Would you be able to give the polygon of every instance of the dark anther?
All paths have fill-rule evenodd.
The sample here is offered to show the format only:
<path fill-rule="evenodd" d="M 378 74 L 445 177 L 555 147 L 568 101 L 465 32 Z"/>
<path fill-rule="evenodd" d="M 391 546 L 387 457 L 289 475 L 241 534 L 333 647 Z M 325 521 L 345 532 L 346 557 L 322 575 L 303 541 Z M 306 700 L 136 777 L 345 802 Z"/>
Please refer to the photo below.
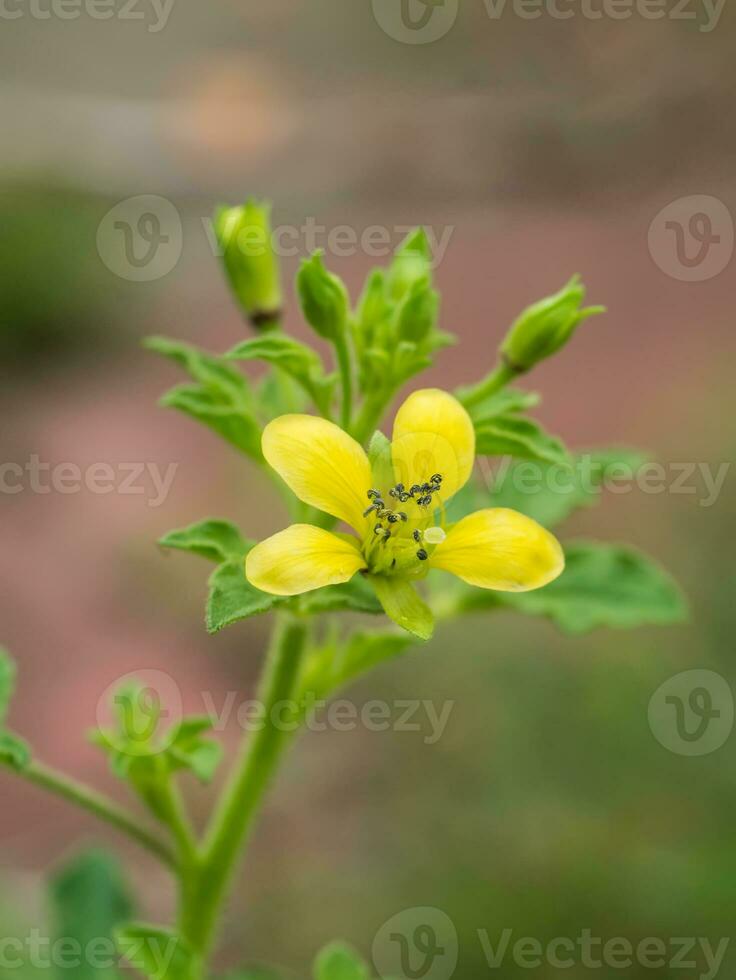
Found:
<path fill-rule="evenodd" d="M 398 492 L 397 492 L 396 488 L 391 488 L 389 491 L 389 496 L 394 498 L 398 496 Z"/>
<path fill-rule="evenodd" d="M 399 511 L 398 513 L 398 517 L 399 517 L 401 521 L 406 522 L 408 519 L 407 515 L 405 512 Z"/>
<path fill-rule="evenodd" d="M 380 524 L 376 524 L 374 527 L 374 533 L 377 535 L 382 534 L 384 531 L 383 526 Z"/>
<path fill-rule="evenodd" d="M 432 498 L 431 494 L 427 494 L 427 495 L 420 497 L 417 502 L 419 506 L 429 506 L 432 502 Z"/>
<path fill-rule="evenodd" d="M 428 552 L 424 549 L 419 549 L 416 554 L 417 554 L 417 558 L 421 561 L 425 561 L 428 557 Z"/>
<path fill-rule="evenodd" d="M 387 528 L 384 533 L 384 541 L 386 541 L 391 538 L 391 531 Z"/>
<path fill-rule="evenodd" d="M 399 498 L 400 502 L 405 503 L 410 499 L 410 494 L 406 492 L 402 492 L 399 494 Z"/>
<path fill-rule="evenodd" d="M 370 499 L 380 499 L 381 495 L 380 491 L 376 489 L 370 489 L 367 493 L 367 497 Z"/>
<path fill-rule="evenodd" d="M 432 475 L 430 483 L 439 484 L 442 482 L 442 475 L 438 473 L 437 473 L 433 475 Z"/>
<path fill-rule="evenodd" d="M 372 504 L 371 506 L 366 509 L 363 513 L 363 517 L 366 517 L 375 510 L 379 509 L 378 508 L 376 504 Z"/>
<path fill-rule="evenodd" d="M 417 493 L 419 493 L 421 489 L 420 485 L 416 484 L 415 484 L 411 487 L 409 492 L 411 496 L 413 496 Z"/>
<path fill-rule="evenodd" d="M 421 538 L 421 534 L 419 530 L 415 529 L 413 533 L 413 537 L 416 542 L 420 542 Z"/>
<path fill-rule="evenodd" d="M 399 517 L 396 513 L 392 512 L 388 514 L 388 518 L 389 523 L 393 524 L 398 522 L 400 519 Z"/>
<path fill-rule="evenodd" d="M 399 491 L 399 493 L 403 492 L 405 488 L 403 483 L 397 483 L 395 488 L 398 493 Z"/>
<path fill-rule="evenodd" d="M 377 516 L 382 519 L 388 518 L 389 516 L 392 512 L 387 509 L 383 508 L 379 510 Z"/>

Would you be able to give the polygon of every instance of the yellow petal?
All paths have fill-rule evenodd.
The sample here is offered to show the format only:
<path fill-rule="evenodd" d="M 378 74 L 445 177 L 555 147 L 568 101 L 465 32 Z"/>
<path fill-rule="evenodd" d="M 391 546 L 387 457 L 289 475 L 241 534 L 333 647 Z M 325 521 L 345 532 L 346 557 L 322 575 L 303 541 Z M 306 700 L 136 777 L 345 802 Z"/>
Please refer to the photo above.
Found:
<path fill-rule="evenodd" d="M 275 469 L 290 488 L 302 501 L 346 522 L 362 534 L 366 524 L 363 513 L 370 503 L 366 495 L 371 486 L 371 471 L 369 461 L 362 447 L 351 437 L 334 423 L 310 415 L 284 415 L 270 422 L 265 428 L 262 439 L 262 449 L 267 462 Z"/>
<path fill-rule="evenodd" d="M 464 518 L 451 528 L 444 542 L 437 547 L 431 557 L 430 565 L 453 573 L 471 585 L 495 590 L 522 592 L 542 587 L 556 578 L 564 569 L 564 554 L 558 541 L 552 534 L 532 519 L 510 509 L 497 508 L 478 511 Z"/>
<path fill-rule="evenodd" d="M 355 540 L 346 536 L 338 536 L 328 531 L 307 524 L 296 524 L 257 544 L 247 555 L 245 561 L 245 572 L 248 582 L 262 591 L 281 596 L 295 595 L 329 585 L 347 582 L 365 563 Z"/>
<path fill-rule="evenodd" d="M 472 421 L 463 406 L 450 394 L 438 389 L 423 389 L 410 395 L 398 411 L 393 429 L 392 456 L 397 481 L 408 486 L 428 482 L 433 474 L 439 473 L 443 477 L 439 498 L 444 503 L 466 483 L 472 471 L 475 451 L 475 436 Z"/>

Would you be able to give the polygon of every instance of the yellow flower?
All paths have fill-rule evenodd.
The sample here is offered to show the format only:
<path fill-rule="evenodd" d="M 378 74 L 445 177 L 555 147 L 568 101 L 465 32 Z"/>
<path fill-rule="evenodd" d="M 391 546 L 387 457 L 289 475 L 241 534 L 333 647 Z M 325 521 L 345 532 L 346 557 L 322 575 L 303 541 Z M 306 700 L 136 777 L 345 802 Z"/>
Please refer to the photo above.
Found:
<path fill-rule="evenodd" d="M 475 587 L 506 591 L 526 591 L 546 585 L 561 573 L 565 560 L 559 543 L 549 532 L 528 517 L 505 508 L 479 510 L 446 528 L 443 513 L 448 500 L 469 480 L 475 459 L 474 425 L 463 407 L 452 395 L 437 389 L 423 389 L 410 395 L 399 410 L 394 424 L 393 439 L 384 456 L 371 462 L 360 444 L 334 423 L 308 415 L 286 415 L 273 420 L 263 432 L 262 445 L 265 458 L 300 500 L 350 525 L 355 535 L 335 533 L 307 524 L 296 524 L 257 544 L 246 557 L 246 575 L 252 586 L 274 595 L 291 596 L 350 580 L 358 571 L 368 575 L 385 610 L 396 622 L 425 639 L 432 633 L 432 616 L 412 585 L 434 568 L 450 572 Z"/>

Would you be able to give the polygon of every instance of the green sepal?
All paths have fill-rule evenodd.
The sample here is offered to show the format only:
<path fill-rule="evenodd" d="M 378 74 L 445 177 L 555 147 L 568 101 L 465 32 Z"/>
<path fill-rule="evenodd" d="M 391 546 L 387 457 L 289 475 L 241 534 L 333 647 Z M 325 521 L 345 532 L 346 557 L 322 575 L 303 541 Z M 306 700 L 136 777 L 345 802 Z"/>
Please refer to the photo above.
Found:
<path fill-rule="evenodd" d="M 216 567 L 209 580 L 209 591 L 206 609 L 206 628 L 209 633 L 216 633 L 226 627 L 251 616 L 266 612 L 276 605 L 282 605 L 289 600 L 257 589 L 248 582 L 245 575 L 244 562 L 242 558 L 230 560 Z"/>
<path fill-rule="evenodd" d="M 476 424 L 476 455 L 502 456 L 509 455 L 527 459 L 564 465 L 570 465 L 570 455 L 561 440 L 546 433 L 538 423 L 528 418 L 512 414 L 498 416 Z"/>
<path fill-rule="evenodd" d="M 296 286 L 302 310 L 306 320 L 319 336 L 332 342 L 339 341 L 345 334 L 347 328 L 349 304 L 348 293 L 341 279 L 325 269 L 321 252 L 317 251 L 309 259 L 303 260 L 297 275 Z"/>
<path fill-rule="evenodd" d="M 386 614 L 401 627 L 422 640 L 430 640 L 434 629 L 434 618 L 431 611 L 421 598 L 409 580 L 396 576 L 372 576 L 368 577 Z"/>
<path fill-rule="evenodd" d="M 368 456 L 371 467 L 373 486 L 385 493 L 395 484 L 391 445 L 390 440 L 378 429 L 371 438 L 368 448 Z"/>
<path fill-rule="evenodd" d="M 651 559 L 630 547 L 593 542 L 577 542 L 565 545 L 566 569 L 559 578 L 542 589 L 524 593 L 486 593 L 482 590 L 467 590 L 458 604 L 458 611 L 474 610 L 504 606 L 525 614 L 549 617 L 562 631 L 569 633 L 583 633 L 598 627 L 627 629 L 648 625 L 671 625 L 684 622 L 687 618 L 687 604 L 679 588 L 670 575 Z"/>
<path fill-rule="evenodd" d="M 316 957 L 313 968 L 313 974 L 314 980 L 369 980 L 370 972 L 367 965 L 355 950 L 346 944 L 338 941 L 326 945 Z"/>
<path fill-rule="evenodd" d="M 170 930 L 139 923 L 133 923 L 115 930 L 115 941 L 120 954 L 134 967 L 150 980 L 191 980 L 197 975 L 198 965 L 197 958 L 182 937 Z"/>
<path fill-rule="evenodd" d="M 219 563 L 244 556 L 254 543 L 245 539 L 238 528 L 229 521 L 217 519 L 205 519 L 183 528 L 170 531 L 157 541 L 161 547 L 187 551 Z"/>
<path fill-rule="evenodd" d="M 235 360 L 262 360 L 279 368 L 295 380 L 312 399 L 322 414 L 329 415 L 337 377 L 335 374 L 327 375 L 321 358 L 313 349 L 284 334 L 274 332 L 240 343 L 226 354 L 227 358 Z"/>
<path fill-rule="evenodd" d="M 130 893 L 117 860 L 103 851 L 94 850 L 80 854 L 53 875 L 49 889 L 54 912 L 56 934 L 60 940 L 74 940 L 83 951 L 90 948 L 92 943 L 113 939 L 116 927 L 120 926 L 134 914 Z M 120 975 L 115 967 L 101 968 L 82 956 L 74 968 L 74 980 L 117 980 Z"/>

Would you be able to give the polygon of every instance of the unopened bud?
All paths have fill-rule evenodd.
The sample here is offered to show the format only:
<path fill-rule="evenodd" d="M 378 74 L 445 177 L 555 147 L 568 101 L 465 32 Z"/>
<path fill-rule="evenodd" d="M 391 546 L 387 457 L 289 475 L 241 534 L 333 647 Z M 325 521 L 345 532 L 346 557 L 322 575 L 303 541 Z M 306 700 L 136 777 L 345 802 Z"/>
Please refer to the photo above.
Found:
<path fill-rule="evenodd" d="M 316 252 L 307 260 L 303 261 L 297 275 L 297 289 L 302 310 L 307 321 L 321 337 L 334 342 L 344 336 L 347 325 L 349 304 L 347 290 L 340 279 L 325 269 L 320 253 Z"/>
<path fill-rule="evenodd" d="M 270 204 L 249 200 L 244 205 L 235 207 L 221 207 L 215 213 L 214 228 L 220 248 L 228 280 L 244 312 L 254 327 L 262 330 L 279 325 L 282 313 L 282 297 L 278 261 L 273 249 L 270 220 Z"/>

